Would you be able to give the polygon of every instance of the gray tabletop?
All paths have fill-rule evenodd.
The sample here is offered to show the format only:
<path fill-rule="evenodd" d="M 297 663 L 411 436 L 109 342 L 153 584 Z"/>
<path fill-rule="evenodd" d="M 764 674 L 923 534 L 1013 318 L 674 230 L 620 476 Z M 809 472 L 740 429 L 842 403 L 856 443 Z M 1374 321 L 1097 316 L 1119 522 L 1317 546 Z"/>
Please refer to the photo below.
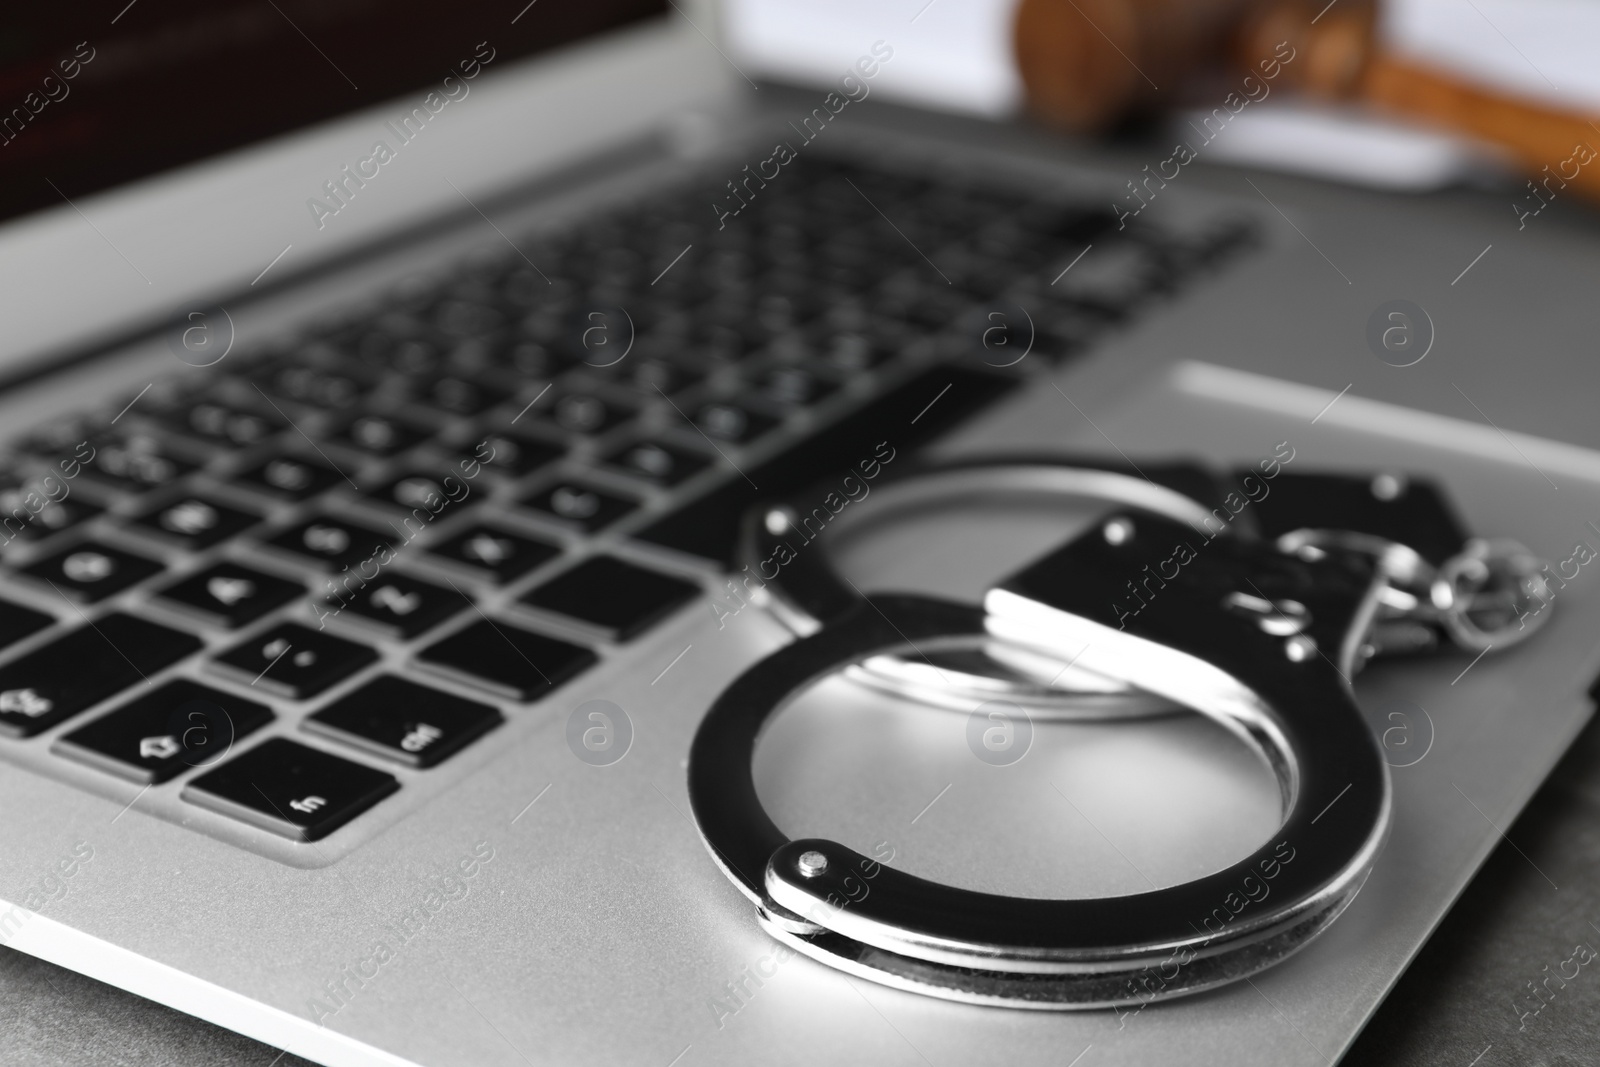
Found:
<path fill-rule="evenodd" d="M 1573 1067 L 1600 1062 L 1600 922 L 1600 722 L 1592 721 L 1435 933 L 1344 1060 L 1348 1063 L 1418 1067 L 1499 1067 L 1515 1064 Z"/>

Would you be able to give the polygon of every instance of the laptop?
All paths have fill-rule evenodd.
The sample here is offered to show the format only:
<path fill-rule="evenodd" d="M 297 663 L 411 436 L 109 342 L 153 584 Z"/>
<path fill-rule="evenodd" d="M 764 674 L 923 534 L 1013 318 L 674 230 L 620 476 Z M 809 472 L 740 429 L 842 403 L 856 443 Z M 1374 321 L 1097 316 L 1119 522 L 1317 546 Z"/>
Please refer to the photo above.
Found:
<path fill-rule="evenodd" d="M 787 87 L 751 76 L 719 35 L 721 12 L 694 0 L 425 4 L 151 4 L 27 15 L 4 64 L 0 271 L 6 293 L 0 599 L 0 943 L 321 1065 L 922 1062 L 1320 1064 L 1336 1061 L 1589 715 L 1600 602 L 1581 576 L 1565 583 L 1540 634 L 1511 651 L 1374 661 L 1355 690 L 1390 764 L 1395 806 L 1390 840 L 1357 899 L 1315 944 L 1246 982 L 1138 1009 L 1032 1013 L 923 998 L 783 952 L 703 846 L 685 793 L 688 747 L 708 706 L 734 678 L 796 635 L 756 594 L 738 553 L 739 525 L 754 504 L 822 493 L 841 470 L 1003 457 L 1235 466 L 1275 457 L 1293 470 L 1432 478 L 1476 534 L 1515 538 L 1555 561 L 1594 541 L 1600 473 L 1583 396 L 1593 372 L 1541 352 L 1585 335 L 1583 265 L 1594 239 L 1570 219 L 1518 231 L 1491 193 L 1415 199 L 1195 164 L 1130 211 L 1129 187 L 1169 152 L 1062 142 L 1023 123 L 959 117 L 873 99 L 874 80 L 906 53 L 891 36 L 861 40 L 828 84 Z M 942 882 L 1021 895 L 1119 895 L 1223 867 L 1276 829 L 1272 777 L 1199 717 L 1045 730 L 1015 776 L 970 758 L 960 717 L 838 685 L 795 702 L 756 757 L 766 809 L 791 836 L 828 836 Z M 839 537 L 834 563 L 859 588 L 967 597 L 1085 526 L 1093 508 L 949 499 Z M 1395 299 L 1422 309 L 1429 345 L 1406 367 L 1366 343 L 1369 320 Z"/>

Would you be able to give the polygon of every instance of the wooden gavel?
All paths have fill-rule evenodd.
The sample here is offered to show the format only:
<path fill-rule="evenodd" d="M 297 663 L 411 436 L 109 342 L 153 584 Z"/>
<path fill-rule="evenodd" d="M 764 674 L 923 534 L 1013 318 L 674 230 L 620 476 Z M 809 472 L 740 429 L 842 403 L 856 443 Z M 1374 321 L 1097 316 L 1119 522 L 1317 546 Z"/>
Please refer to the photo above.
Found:
<path fill-rule="evenodd" d="M 1600 144 L 1600 122 L 1586 115 L 1504 95 L 1385 49 L 1375 32 L 1376 14 L 1372 0 L 1341 3 L 1337 7 L 1286 0 L 1021 0 L 1014 23 L 1014 48 L 1031 111 L 1047 123 L 1073 132 L 1096 132 L 1176 98 L 1181 87 L 1202 67 L 1230 61 L 1253 71 L 1286 41 L 1296 59 L 1281 66 L 1281 81 L 1317 98 L 1363 101 L 1379 108 L 1498 145 L 1550 188 L 1551 180 L 1600 199 L 1600 167 L 1586 168 Z"/>

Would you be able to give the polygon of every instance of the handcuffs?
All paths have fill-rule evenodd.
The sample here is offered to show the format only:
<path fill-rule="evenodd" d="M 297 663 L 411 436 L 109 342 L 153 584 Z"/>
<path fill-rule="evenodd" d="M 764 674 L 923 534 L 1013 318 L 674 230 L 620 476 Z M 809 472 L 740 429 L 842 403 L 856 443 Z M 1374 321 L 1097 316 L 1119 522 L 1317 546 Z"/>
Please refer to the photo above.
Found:
<path fill-rule="evenodd" d="M 1516 542 L 1469 539 L 1434 486 L 1393 475 L 1251 473 L 1221 482 L 1189 463 L 1130 467 L 1025 456 L 922 467 L 876 487 L 880 514 L 1001 491 L 1082 497 L 1108 506 L 1089 528 L 989 587 L 980 605 L 910 594 L 863 594 L 834 570 L 823 543 L 799 553 L 766 585 L 764 601 L 799 637 L 745 671 L 712 703 L 691 746 L 687 779 L 694 818 L 714 861 L 748 898 L 767 932 L 814 959 L 869 980 L 958 1001 L 1038 1009 L 1109 1008 L 1188 994 L 1248 976 L 1297 951 L 1333 921 L 1361 888 L 1388 833 L 1391 801 L 1388 767 L 1353 698 L 1349 679 L 1374 655 L 1430 652 L 1445 639 L 1473 653 L 1517 643 L 1548 620 L 1543 562 Z M 1211 717 L 1263 758 L 1280 785 L 1282 825 L 1267 843 L 1229 867 L 1186 883 L 1120 897 L 1046 900 L 984 893 L 943 885 L 891 868 L 834 841 L 786 838 L 762 808 L 751 764 L 761 729 L 799 693 L 837 673 L 931 706 L 966 711 L 998 696 L 1062 718 L 1121 718 L 1190 709 Z M 744 555 L 758 559 L 811 506 L 804 493 L 746 516 Z"/>

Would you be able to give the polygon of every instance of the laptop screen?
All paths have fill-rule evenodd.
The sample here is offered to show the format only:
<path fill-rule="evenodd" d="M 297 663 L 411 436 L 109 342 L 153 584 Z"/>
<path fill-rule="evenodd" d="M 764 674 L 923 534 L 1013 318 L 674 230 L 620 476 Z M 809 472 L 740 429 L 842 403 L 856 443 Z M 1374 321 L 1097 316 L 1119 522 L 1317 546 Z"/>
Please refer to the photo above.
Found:
<path fill-rule="evenodd" d="M 90 0 L 84 3 L 19 5 L 0 22 L 0 220 L 20 215 L 408 93 L 439 107 L 470 92 L 473 78 L 508 62 L 668 10 L 665 0 L 315 0 Z"/>

